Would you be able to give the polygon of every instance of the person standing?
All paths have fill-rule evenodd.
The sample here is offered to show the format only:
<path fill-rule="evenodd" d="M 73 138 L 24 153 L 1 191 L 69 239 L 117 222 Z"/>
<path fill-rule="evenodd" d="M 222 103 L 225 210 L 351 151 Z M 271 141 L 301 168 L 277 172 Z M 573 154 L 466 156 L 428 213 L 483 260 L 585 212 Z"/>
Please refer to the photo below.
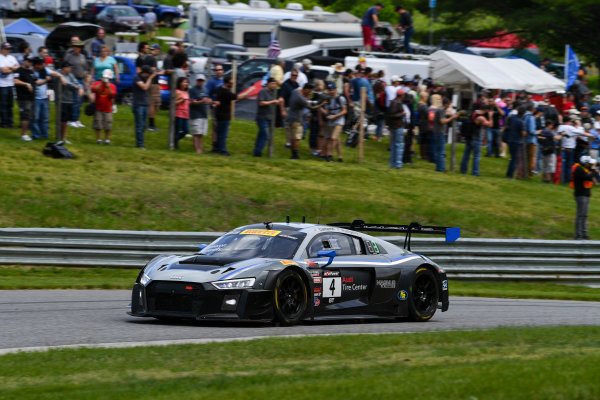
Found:
<path fill-rule="evenodd" d="M 574 195 L 576 203 L 575 236 L 576 240 L 584 239 L 586 240 L 590 239 L 587 228 L 587 220 L 589 207 L 589 203 L 591 195 L 591 189 L 595 181 L 593 169 L 597 161 L 588 156 L 582 156 L 579 161 L 573 165 L 571 173 L 572 177 L 570 185 L 574 190 Z"/>
<path fill-rule="evenodd" d="M 459 113 L 449 114 L 451 102 L 448 98 L 443 98 L 442 103 L 442 107 L 440 107 L 435 110 L 433 124 L 433 151 L 436 164 L 436 171 L 441 172 L 446 172 L 445 166 L 446 156 L 446 137 L 447 125 L 455 119 L 459 117 Z"/>
<path fill-rule="evenodd" d="M 152 71 L 151 67 L 144 65 L 134 79 L 134 84 L 132 92 L 133 96 L 133 100 L 132 111 L 134 115 L 136 139 L 136 147 L 145 150 L 144 141 L 144 136 L 146 127 L 146 123 L 148 115 L 148 110 L 150 101 L 148 92 L 152 81 L 156 73 Z"/>
<path fill-rule="evenodd" d="M 308 108 L 308 98 L 313 88 L 312 83 L 308 83 L 301 89 L 294 90 L 291 94 L 289 100 L 289 109 L 287 113 L 287 122 L 289 126 L 291 137 L 291 152 L 292 154 L 291 159 L 300 159 L 298 152 L 299 146 L 299 142 L 302 138 L 303 131 L 304 113 L 305 109 Z"/>
<path fill-rule="evenodd" d="M 216 93 L 218 89 L 223 85 L 223 74 L 224 70 L 222 65 L 216 65 L 214 68 L 214 74 L 208 81 L 205 86 L 207 93 L 209 97 L 213 103 L 213 107 L 211 110 L 211 120 L 212 150 L 213 153 L 219 153 L 219 148 L 217 140 L 217 129 L 216 106 L 215 102 L 217 101 Z"/>
<path fill-rule="evenodd" d="M 53 76 L 57 76 L 57 73 L 45 67 L 45 60 L 40 57 L 36 57 L 33 61 L 33 71 L 36 79 L 35 84 L 34 116 L 31 122 L 31 130 L 33 139 L 43 139 L 48 138 L 49 106 L 48 91 L 48 84 L 51 80 Z"/>
<path fill-rule="evenodd" d="M 146 34 L 146 40 L 151 41 L 155 37 L 157 28 L 157 16 L 155 12 L 150 7 L 147 12 L 143 14 L 144 22 L 144 26 Z"/>
<path fill-rule="evenodd" d="M 375 6 L 370 7 L 365 13 L 362 20 L 361 25 L 362 32 L 363 38 L 363 43 L 366 51 L 369 52 L 372 50 L 373 40 L 373 31 L 375 27 L 379 27 L 380 23 L 377 14 L 385 7 L 381 2 L 377 2 Z"/>
<path fill-rule="evenodd" d="M 156 74 L 153 79 L 148 93 L 150 98 L 149 113 L 149 121 L 148 130 L 151 131 L 159 131 L 158 130 L 155 124 L 155 114 L 161 104 L 160 86 L 158 82 L 157 59 L 152 54 L 148 54 L 151 48 L 154 53 L 157 46 L 160 52 L 160 45 L 156 44 L 149 46 L 147 42 L 140 42 L 138 45 L 138 56 L 136 60 L 136 71 L 139 73 L 144 65 L 148 65 Z"/>
<path fill-rule="evenodd" d="M 341 141 L 339 140 L 344 124 L 345 126 L 345 116 L 347 112 L 347 102 L 343 95 L 338 95 L 337 87 L 335 83 L 331 82 L 328 85 L 328 93 L 329 99 L 323 107 L 327 125 L 325 129 L 326 147 L 326 161 L 333 162 L 333 151 L 336 150 L 338 162 L 343 162 Z"/>
<path fill-rule="evenodd" d="M 561 166 L 562 176 L 561 183 L 569 183 L 571 178 L 571 169 L 574 163 L 575 158 L 574 157 L 576 145 L 577 129 L 574 125 L 576 121 L 579 121 L 579 117 L 575 116 L 565 117 L 563 124 L 559 125 L 556 133 L 561 136 Z"/>
<path fill-rule="evenodd" d="M 276 97 L 276 88 L 277 84 L 275 78 L 268 78 L 266 86 L 259 92 L 256 119 L 256 123 L 258 127 L 257 135 L 253 152 L 253 157 L 261 157 L 264 148 L 268 141 L 269 130 L 276 106 L 280 104 L 283 100 Z"/>
<path fill-rule="evenodd" d="M 104 42 L 105 35 L 105 31 L 102 27 L 97 31 L 96 35 L 91 44 L 91 50 L 92 56 L 93 58 L 100 57 L 101 53 L 102 47 L 106 45 L 105 40 Z"/>
<path fill-rule="evenodd" d="M 111 70 L 115 81 L 117 84 L 120 83 L 120 76 L 118 67 L 116 59 L 110 55 L 110 49 L 106 46 L 102 46 L 99 56 L 94 59 L 92 66 L 92 70 L 91 75 L 95 81 L 101 81 L 105 70 Z"/>
<path fill-rule="evenodd" d="M 113 115 L 112 111 L 114 98 L 116 97 L 117 90 L 115 85 L 109 81 L 113 79 L 113 71 L 109 69 L 105 69 L 102 73 L 101 80 L 95 81 L 91 88 L 91 92 L 95 95 L 94 101 L 96 106 L 96 110 L 94 114 L 93 125 L 92 127 L 96 133 L 97 144 L 102 144 L 101 135 L 101 130 L 104 130 L 105 135 L 104 144 L 110 145 L 110 137 L 113 120 Z"/>
<path fill-rule="evenodd" d="M 287 112 L 289 108 L 289 99 L 292 92 L 296 90 L 300 86 L 298 82 L 299 74 L 299 70 L 292 70 L 290 73 L 289 79 L 285 80 L 279 90 L 280 108 L 280 112 L 283 118 L 286 118 Z M 291 132 L 290 127 L 286 125 L 285 133 L 286 135 L 286 147 L 291 147 Z M 314 148 L 311 144 L 311 149 L 315 152 L 317 147 L 315 143 Z"/>
<path fill-rule="evenodd" d="M 218 105 L 215 110 L 215 114 L 217 122 L 217 143 L 219 153 L 224 156 L 230 156 L 226 146 L 231 119 L 231 105 L 233 101 L 241 100 L 247 97 L 249 92 L 252 88 L 247 91 L 238 95 L 231 91 L 233 85 L 231 76 L 228 76 L 223 79 L 223 83 L 216 92 L 216 100 Z"/>
<path fill-rule="evenodd" d="M 213 102 L 205 90 L 204 85 L 206 78 L 204 74 L 198 74 L 196 77 L 196 85 L 189 90 L 190 102 L 190 116 L 191 128 L 195 150 L 199 154 L 203 154 L 203 137 L 208 133 L 208 105 Z"/>
<path fill-rule="evenodd" d="M 60 73 L 57 79 L 60 79 L 63 86 L 62 91 L 62 97 L 59 99 L 61 103 L 61 134 L 60 136 L 62 141 L 67 144 L 72 144 L 67 138 L 67 123 L 72 121 L 73 109 L 78 96 L 81 97 L 84 92 L 83 84 L 76 78 L 72 72 L 72 65 L 67 61 L 63 61 L 62 67 Z"/>
<path fill-rule="evenodd" d="M 403 6 L 399 5 L 395 7 L 395 12 L 399 14 L 399 18 L 398 23 L 395 27 L 398 31 L 404 35 L 404 53 L 414 53 L 410 45 L 410 41 L 414 33 L 414 29 L 411 15 L 405 10 Z"/>
<path fill-rule="evenodd" d="M 487 141 L 487 149 L 486 156 L 500 158 L 500 133 L 501 121 L 505 113 L 500 106 L 498 101 L 497 103 L 494 99 L 488 99 L 488 105 L 491 111 L 491 119 L 492 125 L 486 129 Z"/>
<path fill-rule="evenodd" d="M 390 167 L 393 168 L 399 169 L 403 167 L 404 146 L 404 135 L 407 124 L 408 118 L 410 118 L 410 111 L 404 102 L 404 99 L 407 93 L 402 89 L 397 89 L 395 98 L 391 101 L 386 113 L 386 118 L 389 130 L 390 130 Z"/>
<path fill-rule="evenodd" d="M 507 121 L 507 125 L 506 129 L 508 130 L 506 140 L 509 148 L 510 158 L 511 156 L 508 166 L 506 176 L 507 177 L 512 179 L 513 177 L 521 156 L 522 142 L 527 133 L 526 131 L 524 119 L 525 113 L 525 108 L 521 106 L 518 110 L 516 115 L 510 115 Z"/>
<path fill-rule="evenodd" d="M 419 94 L 419 100 L 417 105 L 418 125 L 419 133 L 418 131 L 419 148 L 421 160 L 432 161 L 431 152 L 431 139 L 432 133 L 430 127 L 430 122 L 428 118 L 429 114 L 429 108 L 427 104 L 429 95 L 424 91 Z"/>
<path fill-rule="evenodd" d="M 553 174 L 555 173 L 556 167 L 556 141 L 560 140 L 561 136 L 555 134 L 556 126 L 552 120 L 546 120 L 546 125 L 545 127 L 538 136 L 538 142 L 541 148 L 542 160 L 542 180 L 547 183 L 551 183 Z"/>
<path fill-rule="evenodd" d="M 532 103 L 529 103 L 526 107 L 526 111 L 524 119 L 526 133 L 527 131 L 526 142 L 527 146 L 526 147 L 527 155 L 526 153 L 528 177 L 531 178 L 536 170 L 537 144 L 538 146 L 537 137 L 537 130 L 535 117 L 533 113 L 534 107 Z"/>
<path fill-rule="evenodd" d="M 72 42 L 72 52 L 66 54 L 63 60 L 70 64 L 72 68 L 72 74 L 78 81 L 81 87 L 85 90 L 89 71 L 87 58 L 82 52 L 84 44 L 81 40 L 77 39 Z M 83 93 L 78 92 L 73 100 L 73 104 L 72 108 L 73 114 L 69 121 L 69 126 L 81 128 L 86 127 L 79 121 L 83 99 Z"/>
<path fill-rule="evenodd" d="M 471 152 L 473 153 L 472 171 L 472 175 L 479 176 L 479 168 L 481 149 L 481 145 L 483 134 L 488 128 L 492 126 L 492 117 L 493 111 L 489 110 L 488 106 L 484 105 L 481 109 L 476 111 L 472 118 L 474 126 L 472 127 L 471 137 L 466 140 L 463 156 L 460 167 L 460 171 L 462 174 L 466 174 L 468 170 L 468 164 Z"/>
<path fill-rule="evenodd" d="M 188 79 L 185 77 L 179 77 L 176 84 L 175 111 L 175 148 L 178 149 L 178 142 L 186 136 L 189 132 L 189 120 L 190 98 L 188 91 L 189 83 Z"/>
<path fill-rule="evenodd" d="M 32 139 L 27 133 L 30 128 L 30 120 L 34 117 L 35 105 L 35 76 L 31 68 L 33 63 L 33 58 L 29 56 L 24 59 L 21 67 L 16 71 L 14 81 L 16 88 L 20 119 L 21 131 L 21 139 L 25 141 L 31 141 Z"/>
<path fill-rule="evenodd" d="M 12 112 L 14 104 L 13 90 L 14 88 L 14 73 L 19 68 L 19 64 L 15 57 L 10 54 L 11 53 L 12 45 L 8 42 L 4 42 L 0 48 L 0 128 L 13 128 L 13 114 Z"/>

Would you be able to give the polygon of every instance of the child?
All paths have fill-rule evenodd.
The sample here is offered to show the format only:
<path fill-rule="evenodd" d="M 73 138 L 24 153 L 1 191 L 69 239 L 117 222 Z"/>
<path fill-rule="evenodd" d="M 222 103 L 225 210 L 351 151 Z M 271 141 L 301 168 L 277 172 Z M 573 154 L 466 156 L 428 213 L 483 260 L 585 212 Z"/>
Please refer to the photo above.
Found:
<path fill-rule="evenodd" d="M 113 105 L 113 101 L 116 95 L 116 86 L 110 82 L 114 75 L 112 70 L 106 68 L 102 73 L 102 79 L 93 83 L 91 90 L 95 96 L 96 111 L 94 113 L 93 128 L 96 132 L 97 143 L 102 145 L 101 134 L 101 130 L 105 130 L 105 139 L 104 143 L 109 146 L 110 142 L 110 136 L 113 119 L 112 109 Z"/>
<path fill-rule="evenodd" d="M 189 117 L 189 105 L 190 99 L 188 91 L 188 79 L 184 77 L 179 77 L 176 85 L 175 116 L 175 148 L 178 148 L 178 142 L 189 133 L 189 127 L 188 123 Z"/>

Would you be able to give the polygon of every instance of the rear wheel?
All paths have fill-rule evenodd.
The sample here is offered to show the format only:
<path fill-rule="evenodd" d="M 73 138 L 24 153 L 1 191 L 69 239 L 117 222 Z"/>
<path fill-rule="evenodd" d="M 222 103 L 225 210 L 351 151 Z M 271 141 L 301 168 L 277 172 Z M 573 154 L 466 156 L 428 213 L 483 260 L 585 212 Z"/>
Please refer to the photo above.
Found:
<path fill-rule="evenodd" d="M 306 285 L 299 273 L 293 270 L 285 270 L 278 276 L 273 294 L 273 299 L 275 320 L 285 325 L 294 325 L 298 323 L 303 319 L 307 309 L 308 294 Z"/>
<path fill-rule="evenodd" d="M 425 267 L 417 269 L 414 275 L 413 282 L 409 290 L 409 306 L 410 318 L 415 321 L 425 321 L 430 319 L 436 312 L 439 299 L 438 283 L 432 271 Z"/>

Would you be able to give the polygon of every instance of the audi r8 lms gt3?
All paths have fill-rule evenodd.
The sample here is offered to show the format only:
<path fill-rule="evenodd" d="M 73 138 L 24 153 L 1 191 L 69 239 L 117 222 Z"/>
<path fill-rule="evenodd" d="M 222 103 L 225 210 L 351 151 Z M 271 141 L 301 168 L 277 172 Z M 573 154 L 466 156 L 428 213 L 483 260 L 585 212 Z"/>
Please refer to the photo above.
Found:
<path fill-rule="evenodd" d="M 449 307 L 447 278 L 444 270 L 429 258 L 410 252 L 410 234 L 415 233 L 446 234 L 448 242 L 459 237 L 459 228 L 428 227 L 413 223 L 409 225 L 370 225 L 358 220 L 353 222 L 324 225 L 301 223 L 266 223 L 239 227 L 225 234 L 207 246 L 203 245 L 200 252 L 191 256 L 161 255 L 154 258 L 141 270 L 133 288 L 130 315 L 142 317 L 194 319 L 230 319 L 275 321 L 285 325 L 293 325 L 305 320 L 317 320 L 323 318 L 375 317 L 408 318 L 417 321 L 429 321 L 439 307 L 444 312 Z M 368 231 L 406 233 L 405 249 L 381 239 L 359 232 Z"/>

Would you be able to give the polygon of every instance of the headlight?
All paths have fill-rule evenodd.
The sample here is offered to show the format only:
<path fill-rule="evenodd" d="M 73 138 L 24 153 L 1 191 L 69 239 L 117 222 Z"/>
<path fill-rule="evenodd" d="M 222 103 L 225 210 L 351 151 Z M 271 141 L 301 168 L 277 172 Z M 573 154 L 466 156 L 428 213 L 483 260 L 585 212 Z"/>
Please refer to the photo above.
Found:
<path fill-rule="evenodd" d="M 151 280 L 151 279 L 145 272 L 141 274 L 140 280 L 140 284 L 143 284 L 141 285 L 146 286 Z"/>
<path fill-rule="evenodd" d="M 249 288 L 253 286 L 256 278 L 246 278 L 244 279 L 239 279 L 222 281 L 212 282 L 213 286 L 214 286 L 218 289 L 238 289 Z"/>

